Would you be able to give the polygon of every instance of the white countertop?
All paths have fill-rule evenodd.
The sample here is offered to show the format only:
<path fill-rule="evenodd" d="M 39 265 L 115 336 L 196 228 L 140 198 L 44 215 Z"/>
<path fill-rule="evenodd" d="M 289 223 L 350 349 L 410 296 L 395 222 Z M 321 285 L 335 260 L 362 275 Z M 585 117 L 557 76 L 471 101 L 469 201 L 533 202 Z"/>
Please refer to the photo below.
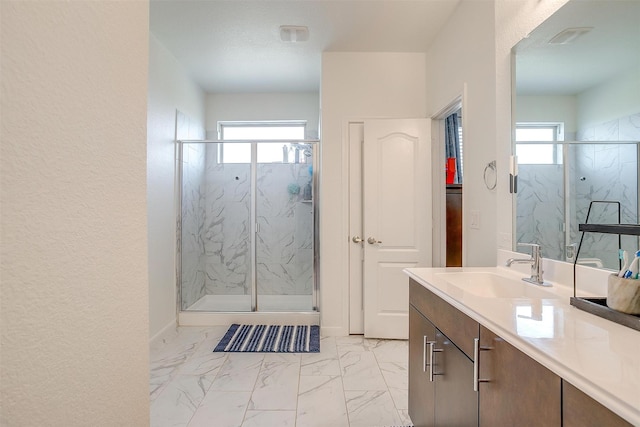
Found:
<path fill-rule="evenodd" d="M 554 293 L 557 297 L 505 298 L 483 295 L 479 292 L 470 292 L 468 287 L 453 285 L 445 273 L 489 273 L 520 281 L 524 275 L 502 267 L 458 268 L 412 268 L 404 270 L 407 275 L 467 315 L 503 338 L 508 342 L 634 425 L 640 426 L 640 332 L 577 309 L 569 304 L 569 297 L 573 295 L 573 288 L 556 283 L 550 288 L 533 287 Z"/>

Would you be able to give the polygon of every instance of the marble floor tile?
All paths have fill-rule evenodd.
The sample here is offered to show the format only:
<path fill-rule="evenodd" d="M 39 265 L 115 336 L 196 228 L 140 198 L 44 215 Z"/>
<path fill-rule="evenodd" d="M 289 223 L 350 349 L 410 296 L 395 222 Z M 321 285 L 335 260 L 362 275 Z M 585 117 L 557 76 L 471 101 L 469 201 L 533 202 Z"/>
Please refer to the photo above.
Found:
<path fill-rule="evenodd" d="M 345 395 L 348 413 L 350 427 L 369 427 L 399 425 L 401 421 L 400 417 L 388 391 L 345 391 Z"/>
<path fill-rule="evenodd" d="M 373 353 L 365 351 L 351 351 L 340 355 L 340 363 L 344 388 L 346 390 L 388 390 Z"/>
<path fill-rule="evenodd" d="M 216 390 L 208 392 L 206 397 L 202 402 L 189 423 L 187 427 L 209 427 L 213 426 L 220 427 L 237 427 L 242 425 L 251 394 L 250 392 L 241 392 L 219 391 Z"/>
<path fill-rule="evenodd" d="M 212 390 L 241 391 L 253 391 L 265 355 L 261 353 L 229 353 L 224 363 L 218 372 L 216 377 L 212 386 Z"/>
<path fill-rule="evenodd" d="M 263 427 L 267 426 L 290 427 L 295 427 L 296 423 L 296 413 L 294 409 L 293 411 L 247 411 L 242 427 Z"/>
<path fill-rule="evenodd" d="M 193 415 L 204 398 L 211 384 L 211 380 L 206 377 L 196 376 L 185 376 L 171 380 L 157 398 L 151 403 L 151 415 L 150 424 L 152 427 L 179 426 L 186 426 Z"/>
<path fill-rule="evenodd" d="M 295 410 L 297 402 L 299 375 L 300 377 L 300 355 L 276 354 L 267 354 L 264 359 L 258 376 L 249 405 L 249 409 L 254 410 Z"/>
<path fill-rule="evenodd" d="M 342 385 L 342 380 L 340 376 L 301 376 L 300 381 L 297 412 L 297 427 L 349 427 L 349 422 L 346 407 L 344 391 Z"/>
<path fill-rule="evenodd" d="M 408 372 L 407 363 L 379 362 L 379 366 L 384 379 L 397 409 L 408 409 Z"/>
<path fill-rule="evenodd" d="M 408 341 L 367 339 L 360 336 L 336 337 L 321 337 L 321 352 L 304 354 L 260 353 L 213 353 L 213 349 L 228 327 L 179 327 L 162 341 L 151 346 L 150 371 L 151 426 L 156 427 L 223 427 L 227 426 L 242 427 L 343 427 L 412 425 L 407 409 L 407 367 Z"/>

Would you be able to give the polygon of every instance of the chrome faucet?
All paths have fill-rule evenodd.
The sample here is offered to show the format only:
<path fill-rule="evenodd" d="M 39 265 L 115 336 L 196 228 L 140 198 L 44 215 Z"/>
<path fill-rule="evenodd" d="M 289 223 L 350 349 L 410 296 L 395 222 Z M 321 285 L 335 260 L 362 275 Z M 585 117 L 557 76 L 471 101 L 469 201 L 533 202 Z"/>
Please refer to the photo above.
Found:
<path fill-rule="evenodd" d="M 526 263 L 531 264 L 531 277 L 521 279 L 524 281 L 541 286 L 545 286 L 548 287 L 553 285 L 544 282 L 543 278 L 542 259 L 540 245 L 531 243 L 517 243 L 517 246 L 528 246 L 532 248 L 532 256 L 528 259 L 521 259 L 511 258 L 506 261 L 506 266 L 508 267 L 515 263 Z"/>

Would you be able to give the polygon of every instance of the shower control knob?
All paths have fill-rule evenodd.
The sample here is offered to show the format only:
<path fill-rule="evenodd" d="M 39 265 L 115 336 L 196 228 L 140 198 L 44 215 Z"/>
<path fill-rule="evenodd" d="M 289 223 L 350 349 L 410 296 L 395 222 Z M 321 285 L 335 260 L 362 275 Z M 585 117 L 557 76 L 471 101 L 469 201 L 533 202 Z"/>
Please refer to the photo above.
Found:
<path fill-rule="evenodd" d="M 353 236 L 352 241 L 355 243 L 360 243 L 364 240 L 358 236 Z"/>
<path fill-rule="evenodd" d="M 377 244 L 375 243 L 381 244 L 382 242 L 373 237 L 369 237 L 367 240 L 368 243 L 371 244 Z"/>

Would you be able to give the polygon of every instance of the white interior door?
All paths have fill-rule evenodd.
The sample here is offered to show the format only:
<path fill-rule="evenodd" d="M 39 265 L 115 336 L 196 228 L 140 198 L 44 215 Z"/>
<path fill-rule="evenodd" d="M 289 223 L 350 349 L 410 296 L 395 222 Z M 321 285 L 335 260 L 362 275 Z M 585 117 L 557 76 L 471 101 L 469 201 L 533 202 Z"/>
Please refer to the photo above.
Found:
<path fill-rule="evenodd" d="M 431 171 L 430 122 L 426 119 L 390 119 L 386 120 L 368 120 L 364 122 L 364 143 L 362 149 L 362 207 L 364 261 L 363 266 L 364 336 L 372 338 L 408 339 L 408 306 L 409 302 L 408 279 L 401 271 L 405 268 L 431 265 Z"/>

